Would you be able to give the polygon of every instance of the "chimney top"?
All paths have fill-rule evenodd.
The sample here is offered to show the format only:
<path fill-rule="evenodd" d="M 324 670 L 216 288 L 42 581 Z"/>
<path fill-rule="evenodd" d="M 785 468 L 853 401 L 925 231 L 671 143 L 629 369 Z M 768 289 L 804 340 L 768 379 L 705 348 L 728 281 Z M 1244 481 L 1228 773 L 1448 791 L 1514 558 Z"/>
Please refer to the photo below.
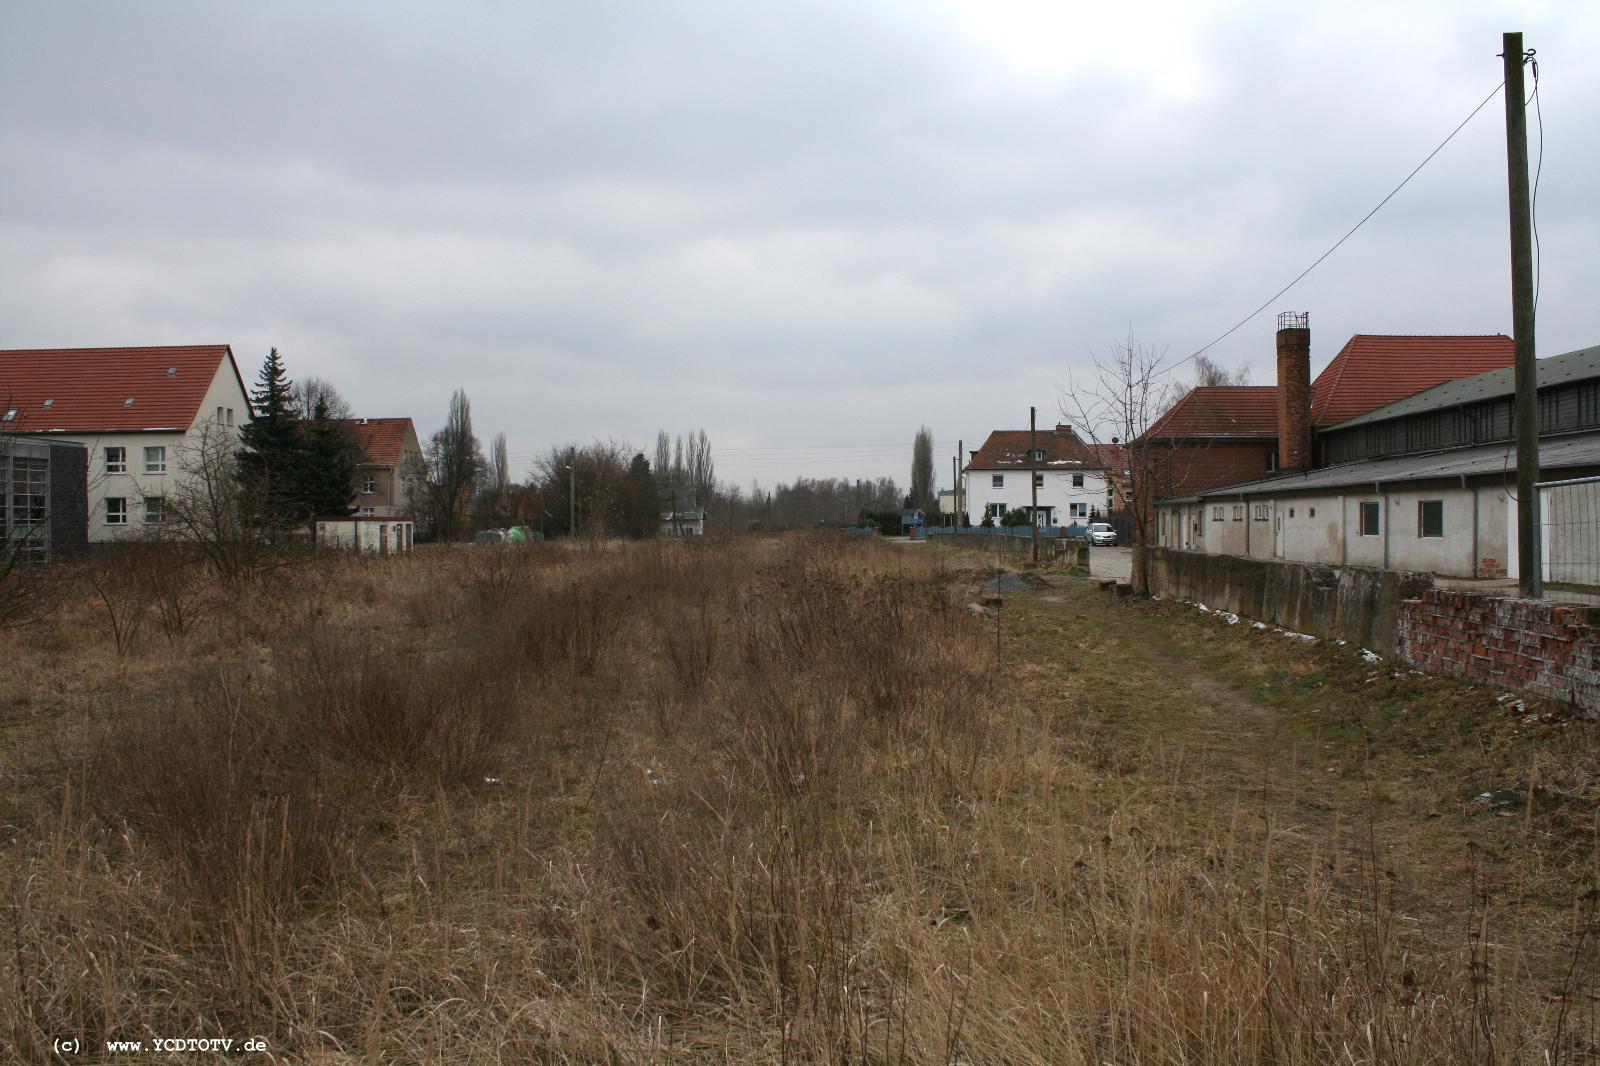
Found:
<path fill-rule="evenodd" d="M 1282 312 L 1278 317 L 1278 330 L 1295 329 L 1309 329 L 1309 311 L 1305 312 Z"/>

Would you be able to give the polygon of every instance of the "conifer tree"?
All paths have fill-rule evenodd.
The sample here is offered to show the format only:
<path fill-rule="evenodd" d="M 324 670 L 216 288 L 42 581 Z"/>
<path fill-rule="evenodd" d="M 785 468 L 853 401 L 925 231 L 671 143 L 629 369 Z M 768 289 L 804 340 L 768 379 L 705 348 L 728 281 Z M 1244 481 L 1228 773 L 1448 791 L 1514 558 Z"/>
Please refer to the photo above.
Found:
<path fill-rule="evenodd" d="M 303 521 L 309 513 L 302 489 L 303 449 L 293 408 L 292 384 L 286 374 L 278 350 L 273 347 L 261 368 L 257 388 L 250 393 L 254 416 L 241 430 L 242 448 L 238 455 L 238 475 L 242 485 L 263 501 L 266 513 L 286 524 Z"/>
<path fill-rule="evenodd" d="M 357 460 L 357 447 L 350 435 L 340 423 L 330 416 L 326 400 L 319 396 L 314 405 L 312 418 L 300 425 L 302 454 L 300 492 L 310 516 L 344 516 L 354 513 L 352 499 Z"/>

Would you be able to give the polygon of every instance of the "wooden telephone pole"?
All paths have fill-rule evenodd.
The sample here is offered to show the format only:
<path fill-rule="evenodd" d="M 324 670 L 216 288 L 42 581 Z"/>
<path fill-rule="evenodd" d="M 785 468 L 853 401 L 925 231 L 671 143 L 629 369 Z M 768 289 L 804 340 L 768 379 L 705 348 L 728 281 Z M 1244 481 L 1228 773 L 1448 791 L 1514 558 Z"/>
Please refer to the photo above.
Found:
<path fill-rule="evenodd" d="M 1517 448 L 1517 508 L 1519 595 L 1535 599 L 1542 595 L 1542 571 L 1535 486 L 1539 470 L 1539 446 L 1530 199 L 1528 177 L 1524 69 L 1527 60 L 1520 31 L 1503 34 L 1503 67 L 1504 71 L 1512 281 L 1516 444 Z"/>
<path fill-rule="evenodd" d="M 1036 408 L 1030 406 L 1030 430 L 1029 463 L 1031 500 L 1030 513 L 1030 523 L 1032 530 L 1031 558 L 1034 565 L 1039 563 L 1039 533 L 1037 495 L 1038 476 L 1035 464 L 1037 460 L 1036 435 Z"/>

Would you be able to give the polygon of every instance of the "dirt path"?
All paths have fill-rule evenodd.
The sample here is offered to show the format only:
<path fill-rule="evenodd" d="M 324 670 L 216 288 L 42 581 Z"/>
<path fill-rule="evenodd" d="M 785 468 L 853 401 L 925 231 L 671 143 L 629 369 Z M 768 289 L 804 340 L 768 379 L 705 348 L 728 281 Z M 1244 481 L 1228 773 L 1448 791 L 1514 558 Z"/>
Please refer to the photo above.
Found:
<path fill-rule="evenodd" d="M 1518 717 L 1502 694 L 1367 661 L 1358 649 L 1307 641 L 1183 605 L 1113 598 L 1089 580 L 1051 576 L 1051 588 L 1009 595 L 1002 609 L 1003 650 L 1024 701 L 1053 720 L 1060 734 L 1109 770 L 1107 788 L 1126 805 L 1134 795 L 1200 846 L 1225 835 L 1283 857 L 1277 872 L 1285 886 L 1301 883 L 1315 868 L 1354 906 L 1385 910 L 1418 950 L 1466 951 L 1467 931 L 1487 901 L 1495 922 L 1490 937 L 1528 978 L 1554 985 L 1572 964 L 1572 908 L 1595 876 L 1597 810 L 1590 787 L 1596 728 L 1536 706 Z M 1506 807 L 1474 802 L 1480 794 L 1508 788 L 1525 797 L 1531 772 L 1535 780 L 1533 803 Z"/>

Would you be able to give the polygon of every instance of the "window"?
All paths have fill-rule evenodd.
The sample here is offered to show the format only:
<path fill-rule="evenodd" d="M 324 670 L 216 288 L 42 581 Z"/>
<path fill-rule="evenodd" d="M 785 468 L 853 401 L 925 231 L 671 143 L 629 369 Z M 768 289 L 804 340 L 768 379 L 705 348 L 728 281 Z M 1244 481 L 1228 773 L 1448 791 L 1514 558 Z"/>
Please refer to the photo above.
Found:
<path fill-rule="evenodd" d="M 46 459 L 20 456 L 13 456 L 11 460 L 11 505 L 10 524 L 13 531 L 20 537 L 27 537 L 33 528 L 41 525 L 47 520 L 48 500 L 48 465 Z M 4 486 L 0 483 L 0 541 L 4 536 Z M 4 466 L 0 465 L 0 477 L 4 477 Z M 0 456 L 0 464 L 4 463 L 4 458 Z"/>
<path fill-rule="evenodd" d="M 0 421 L 11 422 L 17 418 L 20 409 L 14 408 L 7 408 L 2 418 L 0 416 Z"/>
<path fill-rule="evenodd" d="M 1426 538 L 1438 538 L 1443 536 L 1443 500 L 1423 500 L 1418 502 L 1418 536 Z"/>
<path fill-rule="evenodd" d="M 1241 505 L 1234 505 L 1232 513 L 1232 521 L 1242 521 L 1244 517 L 1244 505 L 1240 504 Z"/>
<path fill-rule="evenodd" d="M 1034 461 L 1043 461 L 1045 457 L 1045 453 L 1043 449 L 1036 449 L 1033 454 Z"/>
<path fill-rule="evenodd" d="M 217 406 L 215 413 L 215 421 L 218 425 L 222 425 L 224 420 L 224 408 L 221 406 Z"/>
<path fill-rule="evenodd" d="M 1213 506 L 1212 521 L 1220 522 L 1224 520 L 1224 508 L 1221 506 Z"/>
<path fill-rule="evenodd" d="M 225 409 L 225 424 L 230 427 L 234 425 L 234 409 L 230 407 Z"/>
<path fill-rule="evenodd" d="M 991 503 L 986 506 L 985 513 L 988 517 L 998 520 L 1003 518 L 1007 512 L 1005 503 Z"/>
<path fill-rule="evenodd" d="M 1085 503 L 1074 502 L 1069 504 L 1069 517 L 1088 517 L 1088 505 Z"/>
<path fill-rule="evenodd" d="M 363 479 L 362 486 L 362 492 L 365 494 L 373 494 L 376 490 L 376 477 L 368 476 Z"/>
<path fill-rule="evenodd" d="M 360 514 L 364 516 L 371 516 L 375 515 L 375 507 L 371 506 L 364 506 L 360 508 Z"/>
<path fill-rule="evenodd" d="M 108 497 L 105 502 L 106 506 L 106 524 L 119 526 L 127 524 L 128 511 L 126 498 L 118 497 Z"/>
<path fill-rule="evenodd" d="M 1266 504 L 1254 504 L 1253 517 L 1255 521 L 1266 521 L 1269 517 L 1269 506 Z"/>
<path fill-rule="evenodd" d="M 1292 519 L 1296 514 L 1296 510 L 1293 506 L 1288 509 L 1288 517 Z"/>
<path fill-rule="evenodd" d="M 1000 474 L 992 475 L 992 487 L 1004 487 L 1004 476 Z"/>
<path fill-rule="evenodd" d="M 166 470 L 166 448 L 162 446 L 144 447 L 144 474 L 164 474 Z"/>
<path fill-rule="evenodd" d="M 1084 475 L 1080 473 L 1076 473 L 1072 475 L 1072 483 L 1073 487 L 1083 487 L 1085 483 Z"/>
<path fill-rule="evenodd" d="M 1034 487 L 1044 487 L 1045 483 L 1045 475 L 1041 474 L 1034 474 Z"/>
<path fill-rule="evenodd" d="M 106 474 L 118 474 L 126 472 L 126 449 L 122 447 L 115 447 L 109 446 L 104 449 L 104 465 Z"/>
<path fill-rule="evenodd" d="M 1364 502 L 1360 504 L 1359 527 L 1359 536 L 1379 536 L 1380 511 L 1378 502 Z"/>
<path fill-rule="evenodd" d="M 144 501 L 144 520 L 146 524 L 160 524 L 165 522 L 165 511 L 164 496 L 145 496 Z"/>
<path fill-rule="evenodd" d="M 1311 506 L 1308 510 L 1308 517 L 1312 518 L 1316 518 L 1316 508 Z"/>

